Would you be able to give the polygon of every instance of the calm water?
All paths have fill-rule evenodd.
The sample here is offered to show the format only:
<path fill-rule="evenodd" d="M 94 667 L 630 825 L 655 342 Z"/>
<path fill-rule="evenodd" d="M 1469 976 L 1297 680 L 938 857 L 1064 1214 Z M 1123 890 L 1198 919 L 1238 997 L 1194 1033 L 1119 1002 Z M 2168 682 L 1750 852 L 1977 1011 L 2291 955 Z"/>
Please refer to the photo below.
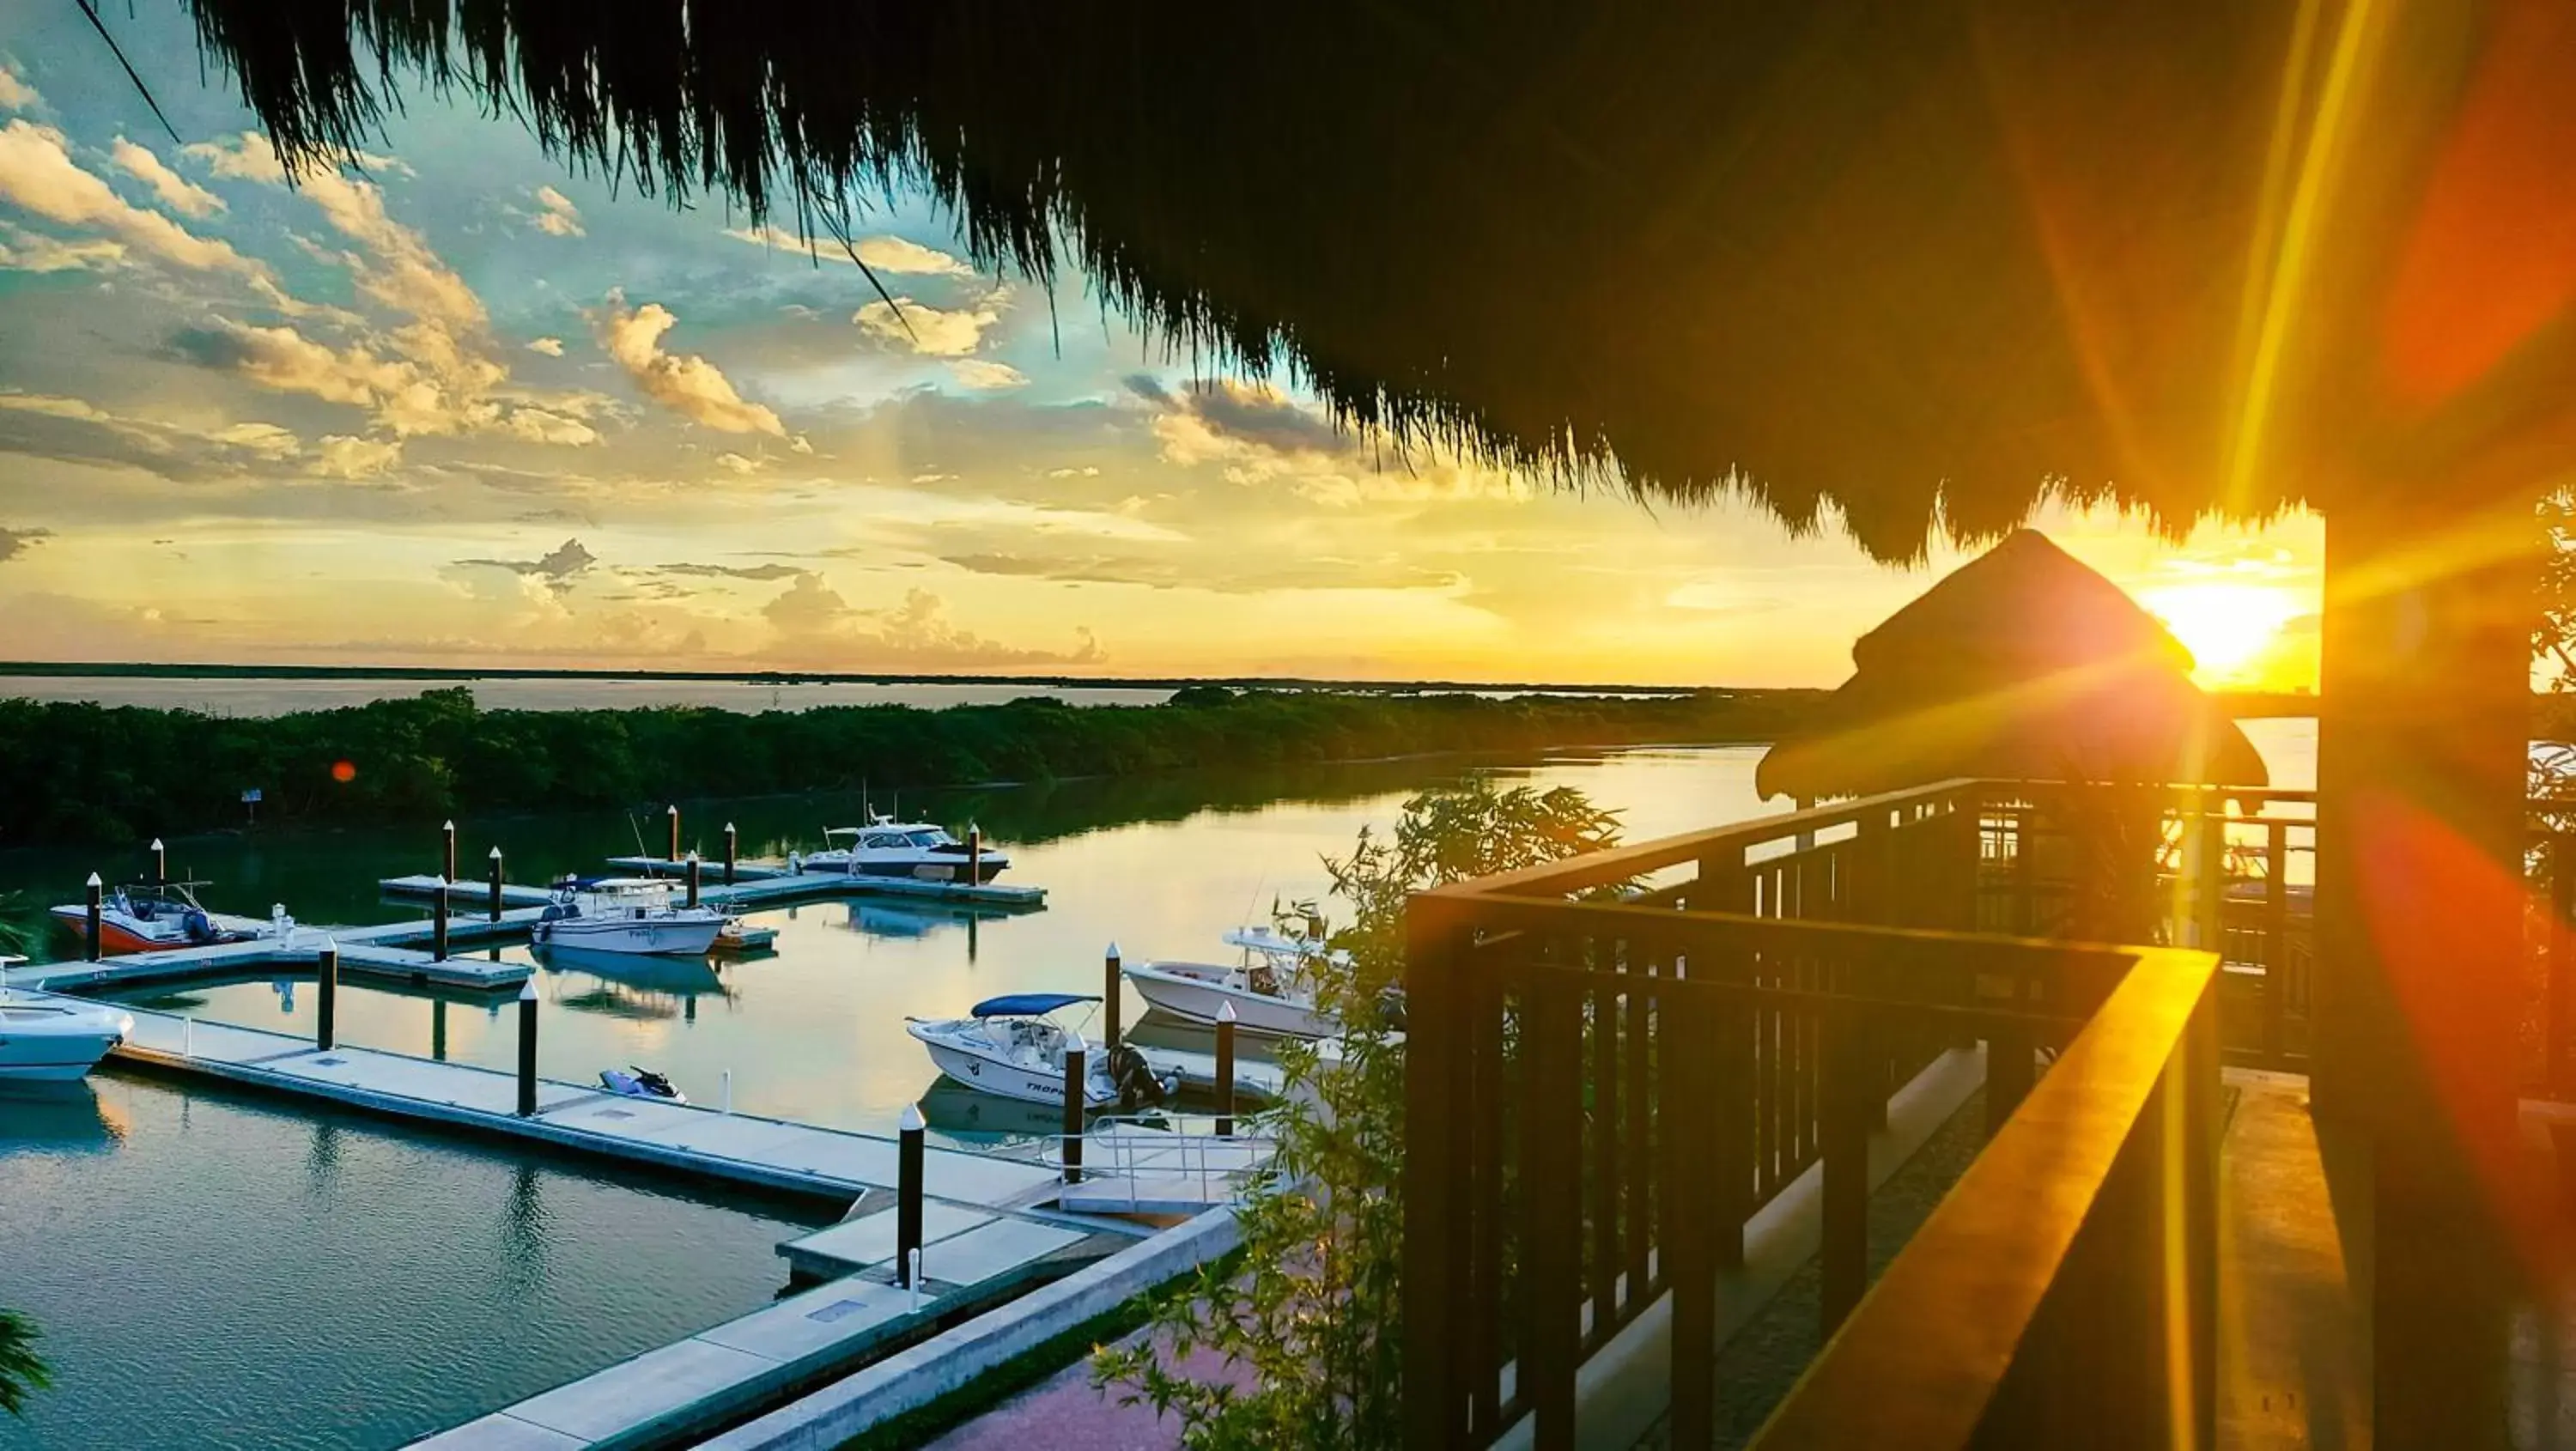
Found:
<path fill-rule="evenodd" d="M 0 1424 L 0 1446 L 381 1444 L 454 1422 L 758 1305 L 780 1280 L 771 1245 L 795 1231 L 754 1206 L 669 1197 L 644 1184 L 546 1168 L 533 1159 L 299 1110 L 105 1074 L 71 1104 L 0 1107 L 0 1295 L 39 1314 L 68 1377 L 27 1426 Z M 882 1131 L 915 1099 L 942 1133 L 963 1142 L 1044 1129 L 1015 1108 L 945 1087 L 901 1026 L 906 1014 L 953 1015 L 981 997 L 1024 989 L 1100 990 L 1102 951 L 1114 939 L 1130 958 L 1216 955 L 1220 932 L 1326 887 L 1319 858 L 1394 820 L 1407 796 L 1470 770 L 1452 759 L 1201 774 L 907 797 L 905 813 L 980 824 L 1015 856 L 1012 878 L 1049 888 L 1048 910 L 991 917 L 891 903 L 827 904 L 754 916 L 780 932 L 775 956 L 708 964 L 554 959 L 540 962 L 542 1072 L 587 1081 L 603 1066 L 641 1062 L 712 1102 L 728 1069 L 741 1110 Z M 418 830 L 205 838 L 176 844 L 172 863 L 211 878 L 210 903 L 255 914 L 282 900 L 305 922 L 399 920 L 417 909 L 376 900 L 374 879 L 435 868 L 435 822 Z M 1769 813 L 1750 785 L 1759 747 L 1593 752 L 1479 767 L 1511 782 L 1581 787 L 1641 839 Z M 516 1057 L 515 1016 L 471 998 L 437 999 L 350 986 L 339 1013 L 343 1041 L 508 1068 Z M 469 874 L 492 842 L 506 846 L 514 881 L 595 866 L 662 825 L 610 815 L 459 822 Z M 816 844 L 822 827 L 856 818 L 859 802 L 827 798 L 688 804 L 688 839 L 712 849 L 725 819 L 741 825 L 747 856 Z M 132 872 L 140 862 L 21 852 L 0 857 L 0 910 L 42 951 L 71 949 L 40 922 L 44 903 L 74 899 L 87 871 Z M 284 978 L 201 988 L 153 1002 L 213 1019 L 309 1032 L 312 984 Z M 2285 720 L 2250 727 L 2283 786 L 2313 783 L 2313 725 Z"/>
<path fill-rule="evenodd" d="M 661 1182 L 562 1171 L 531 1155 L 394 1131 L 379 1123 L 104 1072 L 71 1097 L 0 1097 L 0 1302 L 35 1315 L 57 1380 L 20 1422 L 0 1416 L 0 1448 L 321 1448 L 390 1446 L 432 1432 L 766 1304 L 785 1278 L 773 1245 L 806 1229 L 766 1203 L 675 1196 Z"/>
<path fill-rule="evenodd" d="M 774 684 L 748 681 L 569 678 L 443 680 L 336 678 L 53 677 L 0 675 L 0 697 L 191 710 L 214 715 L 253 717 L 361 705 L 378 700 L 416 696 L 429 689 L 464 685 L 485 709 L 614 709 L 671 705 L 708 706 L 744 712 L 836 705 L 900 704 L 931 708 L 970 704 L 996 704 L 1034 695 L 1075 704 L 1153 705 L 1167 700 L 1172 692 L 1164 689 L 915 683 L 879 684 L 838 683 Z"/>

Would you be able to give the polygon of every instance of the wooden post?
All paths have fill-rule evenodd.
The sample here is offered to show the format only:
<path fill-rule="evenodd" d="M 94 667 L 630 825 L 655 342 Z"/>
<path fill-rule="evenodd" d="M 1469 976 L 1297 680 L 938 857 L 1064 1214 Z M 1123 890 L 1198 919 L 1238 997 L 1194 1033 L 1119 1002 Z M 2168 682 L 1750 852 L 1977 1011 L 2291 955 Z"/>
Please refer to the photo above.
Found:
<path fill-rule="evenodd" d="M 898 1195 L 895 1213 L 897 1242 L 896 1282 L 899 1287 L 914 1288 L 913 1271 L 916 1255 L 923 1245 L 924 1153 L 925 1120 L 916 1104 L 907 1104 L 899 1117 L 898 1160 Z"/>
<path fill-rule="evenodd" d="M 1866 1035 L 1859 1008 L 1847 1008 L 1825 1015 L 1819 1130 L 1823 1180 L 1822 1239 L 1820 1251 L 1822 1332 L 1829 1339 L 1858 1304 L 1867 1286 L 1869 1181 L 1867 1103 L 1882 1093 L 1866 1053 Z"/>
<path fill-rule="evenodd" d="M 166 885 L 169 881 L 167 863 L 166 848 L 162 839 L 156 837 L 151 842 L 149 848 L 152 858 L 152 880 L 155 885 Z"/>
<path fill-rule="evenodd" d="M 488 921 L 496 923 L 501 921 L 504 914 L 504 881 L 505 865 L 502 850 L 495 846 L 490 849 L 488 860 L 488 900 L 487 905 Z"/>
<path fill-rule="evenodd" d="M 698 853 L 692 849 L 686 856 L 686 904 L 690 909 L 700 906 L 702 883 L 702 864 Z"/>
<path fill-rule="evenodd" d="M 1216 1016 L 1215 1033 L 1215 1085 L 1218 1110 L 1215 1126 L 1216 1137 L 1231 1138 L 1234 1129 L 1235 1071 L 1237 1016 L 1230 1001 L 1220 1003 Z"/>
<path fill-rule="evenodd" d="M 432 931 L 432 955 L 434 960 L 443 962 L 449 958 L 449 926 L 451 879 L 443 876 L 438 882 L 433 904 Z"/>
<path fill-rule="evenodd" d="M 442 824 L 441 873 L 442 882 L 454 882 L 458 877 L 457 830 L 452 818 Z"/>
<path fill-rule="evenodd" d="M 103 957 L 103 880 L 94 872 L 87 877 L 85 918 L 86 924 L 85 961 L 100 962 Z"/>
<path fill-rule="evenodd" d="M 443 999 L 433 999 L 431 1005 L 432 1012 L 431 1035 L 431 1054 L 433 1061 L 443 1062 L 447 1060 L 447 1002 Z"/>
<path fill-rule="evenodd" d="M 667 807 L 667 846 L 666 861 L 676 863 L 680 858 L 681 826 L 680 811 L 676 803 Z"/>
<path fill-rule="evenodd" d="M 1122 1040 L 1123 972 L 1120 947 L 1114 941 L 1108 945 L 1105 959 L 1103 997 L 1103 1013 L 1105 1028 L 1104 1052 L 1113 1055 Z M 970 911 L 969 924 L 971 929 L 974 919 Z M 970 931 L 970 953 L 973 944 Z"/>
<path fill-rule="evenodd" d="M 723 883 L 728 886 L 735 885 L 738 856 L 738 833 L 734 823 L 728 822 L 724 828 Z"/>
<path fill-rule="evenodd" d="M 524 984 L 519 998 L 518 1087 L 517 1112 L 520 1117 L 532 1117 L 536 1114 L 537 1091 L 538 997 L 535 981 L 532 976 Z"/>
<path fill-rule="evenodd" d="M 1071 1185 L 1081 1183 L 1083 1133 L 1085 1120 L 1087 1075 L 1085 1043 L 1078 1033 L 1068 1036 L 1064 1057 L 1064 1108 L 1062 1120 L 1063 1143 L 1062 1158 L 1064 1182 Z"/>
<path fill-rule="evenodd" d="M 2287 822 L 2273 821 L 2267 827 L 2268 888 L 2264 904 L 2265 970 L 2265 995 L 2261 1050 L 2267 1066 L 2279 1067 L 2285 1051 L 2285 1021 L 2289 977 L 2287 867 L 2289 856 Z"/>
<path fill-rule="evenodd" d="M 2374 502 L 2330 508 L 2322 628 L 2315 974 L 2312 978 L 2311 1103 L 2321 1126 L 2368 1133 L 2374 1241 L 2382 1247 L 2371 1282 L 2375 1444 L 2480 1450 L 2504 1446 L 2514 1265 L 2510 1219 L 2495 1190 L 2518 1176 L 2515 1028 L 2522 972 L 2532 593 L 2541 563 L 2527 480 L 2410 477 L 2359 484 Z"/>
<path fill-rule="evenodd" d="M 969 862 L 968 884 L 980 885 L 983 879 L 981 870 L 982 840 L 979 825 L 970 822 L 967 842 Z"/>
<path fill-rule="evenodd" d="M 326 937 L 316 956 L 317 995 L 315 1040 L 317 1050 L 328 1051 L 336 1046 L 336 1000 L 339 972 L 339 955 L 335 940 Z"/>

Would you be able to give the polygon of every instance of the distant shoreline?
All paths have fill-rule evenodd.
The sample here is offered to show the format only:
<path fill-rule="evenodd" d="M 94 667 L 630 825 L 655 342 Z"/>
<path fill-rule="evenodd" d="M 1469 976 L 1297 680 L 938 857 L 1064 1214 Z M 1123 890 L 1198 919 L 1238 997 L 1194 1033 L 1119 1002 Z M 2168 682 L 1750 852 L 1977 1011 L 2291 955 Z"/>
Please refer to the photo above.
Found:
<path fill-rule="evenodd" d="M 1800 687 L 1440 680 L 1378 680 L 1248 676 L 1092 676 L 1016 674 L 662 670 L 616 670 L 561 667 L 448 667 L 0 661 L 0 677 L 273 680 L 412 680 L 447 684 L 486 680 L 655 681 L 681 683 L 735 683 L 760 686 L 833 685 L 1022 686 L 1061 689 L 1177 690 L 1202 684 L 1241 689 L 1326 691 L 1344 693 L 1494 692 L 1557 695 L 1691 696 L 1770 695 Z M 2213 691 L 2232 718 L 2251 719 L 2315 715 L 2320 697 L 2311 692 Z"/>

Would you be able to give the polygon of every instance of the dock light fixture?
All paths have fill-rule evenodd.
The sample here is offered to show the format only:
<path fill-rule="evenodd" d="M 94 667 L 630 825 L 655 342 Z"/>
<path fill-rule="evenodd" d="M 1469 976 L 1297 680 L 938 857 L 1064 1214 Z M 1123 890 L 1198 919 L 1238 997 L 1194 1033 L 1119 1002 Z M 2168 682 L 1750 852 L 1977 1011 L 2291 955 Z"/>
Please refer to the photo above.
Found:
<path fill-rule="evenodd" d="M 517 1114 L 524 1118 L 534 1117 L 536 1112 L 538 1005 L 539 999 L 535 980 L 532 975 L 523 984 L 519 999 L 518 1089 Z"/>
<path fill-rule="evenodd" d="M 1215 1133 L 1218 1138 L 1230 1138 L 1234 1132 L 1235 1074 L 1237 1015 L 1230 1000 L 1220 1002 L 1215 1017 L 1215 1083 L 1218 1105 Z"/>
<path fill-rule="evenodd" d="M 156 885 L 166 885 L 169 880 L 167 865 L 166 847 L 162 839 L 155 837 L 148 846 L 153 858 L 153 880 Z"/>
<path fill-rule="evenodd" d="M 1121 949 L 1113 940 L 1106 949 L 1103 986 L 1104 1052 L 1114 1055 L 1122 1039 L 1122 1000 L 1123 978 Z"/>

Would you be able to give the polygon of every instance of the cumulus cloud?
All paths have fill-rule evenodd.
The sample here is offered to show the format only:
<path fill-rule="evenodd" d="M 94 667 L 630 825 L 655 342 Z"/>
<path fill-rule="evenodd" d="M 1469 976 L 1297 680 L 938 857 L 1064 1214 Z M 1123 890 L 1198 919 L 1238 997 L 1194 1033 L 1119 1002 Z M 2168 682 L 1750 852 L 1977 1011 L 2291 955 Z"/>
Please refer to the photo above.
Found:
<path fill-rule="evenodd" d="M 738 476 L 747 476 L 759 471 L 762 466 L 762 461 L 732 452 L 725 452 L 718 455 L 714 461 L 717 466 Z"/>
<path fill-rule="evenodd" d="M 906 296 L 896 298 L 893 306 L 882 300 L 868 303 L 852 315 L 852 322 L 872 337 L 920 354 L 946 358 L 963 357 L 974 353 L 981 345 L 985 333 L 998 323 L 1005 294 L 998 290 L 978 303 L 952 310 L 937 309 Z"/>
<path fill-rule="evenodd" d="M 579 211 L 572 201 L 550 185 L 538 187 L 535 196 L 540 209 L 530 218 L 536 229 L 548 235 L 559 237 L 580 237 L 586 235 Z"/>
<path fill-rule="evenodd" d="M 87 271 L 107 271 L 125 262 L 128 250 L 122 243 L 106 238 L 59 239 L 0 223 L 0 269 L 34 272 Z"/>
<path fill-rule="evenodd" d="M 52 536 L 51 531 L 43 528 L 15 529 L 0 527 L 0 562 L 5 562 L 18 556 L 34 545 Z M 6 77 L 7 72 L 0 70 L 0 77 Z"/>
<path fill-rule="evenodd" d="M 656 302 L 629 311 L 622 292 L 613 291 L 593 320 L 604 348 L 648 396 L 695 422 L 723 432 L 757 432 L 783 437 L 786 431 L 777 415 L 769 408 L 743 399 L 719 370 L 702 356 L 667 353 L 661 346 L 661 336 L 677 323 L 676 316 Z"/>
<path fill-rule="evenodd" d="M 994 361 L 974 359 L 962 359 L 949 364 L 950 371 L 962 386 L 979 391 L 1003 390 L 1025 386 L 1029 381 L 1027 376 L 1012 366 Z"/>
<path fill-rule="evenodd" d="M 33 109 L 44 104 L 43 99 L 36 89 L 6 65 L 0 65 L 0 109 L 17 110 Z"/>
<path fill-rule="evenodd" d="M 973 269 L 956 256 L 902 237 L 885 234 L 857 239 L 853 245 L 858 260 L 872 271 L 890 274 L 949 276 L 973 276 Z M 847 263 L 852 259 L 836 239 L 806 239 L 773 224 L 759 228 L 729 229 L 726 236 L 768 248 L 801 252 L 819 260 Z"/>
<path fill-rule="evenodd" d="M 260 420 L 210 424 L 199 420 L 171 420 L 114 412 L 78 398 L 59 395 L 0 392 L 0 452 L 72 462 L 138 469 L 177 482 L 273 474 L 276 465 L 301 458 L 305 451 L 296 433 Z"/>
<path fill-rule="evenodd" d="M 576 537 L 537 558 L 516 560 L 489 558 L 458 560 L 458 568 L 501 570 L 520 576 L 558 596 L 569 590 L 577 579 L 597 563 L 597 559 Z"/>
<path fill-rule="evenodd" d="M 117 166 L 150 187 L 163 206 L 187 216 L 203 219 L 227 208 L 222 199 L 178 175 L 146 147 L 120 136 L 113 143 L 112 158 Z"/>
<path fill-rule="evenodd" d="M 103 232 L 131 250 L 187 270 L 223 272 L 267 281 L 267 269 L 222 241 L 197 236 L 159 212 L 133 205 L 117 195 L 104 180 L 78 166 L 70 157 L 62 132 L 22 120 L 12 120 L 0 129 L 0 198 L 58 225 Z"/>
<path fill-rule="evenodd" d="M 1101 471 L 1097 466 L 1085 466 L 1078 468 L 1068 466 L 1048 469 L 1046 476 L 1051 478 L 1098 477 Z"/>
<path fill-rule="evenodd" d="M 308 471 L 319 476 L 355 480 L 381 476 L 393 467 L 401 458 L 401 444 L 397 441 L 385 441 L 345 435 L 328 435 L 319 442 L 314 460 L 308 465 Z"/>
<path fill-rule="evenodd" d="M 817 575 L 800 572 L 790 586 L 761 609 L 785 652 L 802 659 L 857 663 L 887 663 L 923 668 L 1042 664 L 1096 664 L 1107 656 L 1088 627 L 1075 626 L 1076 647 L 1065 652 L 1010 646 L 962 628 L 948 618 L 946 603 L 938 594 L 916 588 L 908 591 L 900 604 L 886 609 L 856 609 Z"/>
<path fill-rule="evenodd" d="M 564 353 L 564 344 L 560 338 L 548 336 L 534 339 L 526 345 L 529 351 L 552 357 L 561 357 Z"/>

